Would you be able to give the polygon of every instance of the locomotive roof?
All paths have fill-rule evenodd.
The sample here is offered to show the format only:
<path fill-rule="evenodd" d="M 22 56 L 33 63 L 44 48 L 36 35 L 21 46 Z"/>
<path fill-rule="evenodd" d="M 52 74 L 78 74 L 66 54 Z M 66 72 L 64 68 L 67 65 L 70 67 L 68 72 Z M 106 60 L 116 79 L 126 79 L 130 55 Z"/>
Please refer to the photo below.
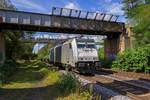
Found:
<path fill-rule="evenodd" d="M 76 39 L 77 42 L 95 42 L 94 39 L 81 39 L 77 38 L 79 39 L 75 38 L 74 39 Z M 63 45 L 63 44 L 67 44 L 72 42 L 74 40 L 72 39 L 70 39 L 68 40 L 62 44 L 59 44 L 55 46 L 52 48 L 50 49 L 53 49 Z"/>

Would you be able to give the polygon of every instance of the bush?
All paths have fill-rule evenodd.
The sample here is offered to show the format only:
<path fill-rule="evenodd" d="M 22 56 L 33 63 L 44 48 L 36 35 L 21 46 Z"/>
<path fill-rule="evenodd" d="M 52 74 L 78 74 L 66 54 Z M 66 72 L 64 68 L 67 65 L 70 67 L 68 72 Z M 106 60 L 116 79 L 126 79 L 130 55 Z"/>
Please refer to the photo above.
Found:
<path fill-rule="evenodd" d="M 104 48 L 100 48 L 98 51 L 99 60 L 104 61 Z"/>
<path fill-rule="evenodd" d="M 106 61 L 105 59 L 105 55 L 104 48 L 103 47 L 99 49 L 98 52 L 99 60 L 101 63 L 101 67 L 110 68 L 112 61 Z"/>
<path fill-rule="evenodd" d="M 104 63 L 103 67 L 104 66 L 106 68 L 111 68 L 112 64 L 114 60 L 105 60 Z"/>
<path fill-rule="evenodd" d="M 37 57 L 37 55 L 32 53 L 26 53 L 22 55 L 21 58 L 21 59 L 28 60 L 35 60 Z"/>
<path fill-rule="evenodd" d="M 141 47 L 134 49 L 127 50 L 124 52 L 120 54 L 118 54 L 116 61 L 113 62 L 112 67 L 112 68 L 116 68 L 128 71 L 143 71 L 147 68 L 145 67 L 150 67 L 150 45 L 148 45 L 144 47 Z"/>
<path fill-rule="evenodd" d="M 13 60 L 6 60 L 3 65 L 0 65 L 0 80 L 3 84 L 4 83 L 6 82 L 8 77 L 11 76 L 15 71 L 16 73 L 17 67 L 17 63 Z"/>
<path fill-rule="evenodd" d="M 75 75 L 68 73 L 68 74 L 60 76 L 60 79 L 58 83 L 58 87 L 60 91 L 61 92 L 66 93 L 69 92 L 67 93 L 71 92 L 74 92 L 79 88 L 80 84 L 80 83 L 76 77 L 75 76 Z"/>

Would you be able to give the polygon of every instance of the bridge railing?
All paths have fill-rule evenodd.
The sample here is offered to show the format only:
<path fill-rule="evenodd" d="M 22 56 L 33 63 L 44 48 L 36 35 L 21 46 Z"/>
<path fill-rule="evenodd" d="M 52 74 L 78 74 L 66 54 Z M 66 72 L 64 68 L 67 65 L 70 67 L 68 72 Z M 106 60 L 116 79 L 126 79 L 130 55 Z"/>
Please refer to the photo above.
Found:
<path fill-rule="evenodd" d="M 87 19 L 96 20 L 105 21 L 116 22 L 118 20 L 119 16 L 120 15 L 115 15 L 109 14 L 98 12 L 93 12 L 78 10 L 65 8 L 53 7 L 52 11 L 52 15 L 63 16 L 71 17 L 78 18 Z"/>
<path fill-rule="evenodd" d="M 27 28 L 32 28 L 29 26 L 37 26 L 41 28 L 43 27 L 48 29 L 45 30 L 48 31 L 53 28 L 54 30 L 58 32 L 57 28 L 58 29 L 62 31 L 59 32 L 65 32 L 65 30 L 66 28 L 68 33 L 70 29 L 71 30 L 70 32 L 78 30 L 78 32 L 84 31 L 99 32 L 104 31 L 102 32 L 122 32 L 122 23 L 118 23 L 116 22 L 117 18 L 117 15 L 115 20 L 112 18 L 115 16 L 111 15 L 110 14 L 109 19 L 107 14 L 103 14 L 90 12 L 86 12 L 78 10 L 69 9 L 57 8 L 59 10 L 53 10 L 52 14 L 45 14 L 26 12 L 21 11 L 3 10 L 1 8 L 0 13 L 0 18 L 1 16 L 3 20 L 2 23 L 7 24 L 15 24 L 18 26 L 16 27 L 20 27 L 20 25 L 27 25 L 26 29 Z M 13 26 L 11 25 L 12 27 L 13 29 Z M 104 34 L 106 33 L 102 33 Z M 106 19 L 108 20 L 105 20 Z"/>
<path fill-rule="evenodd" d="M 52 25 L 51 24 L 51 17 L 50 15 L 33 13 L 29 13 L 18 11 L 1 10 L 0 11 L 0 16 L 1 16 L 3 20 L 2 22 L 5 23 L 12 23 L 16 24 L 33 25 L 48 26 Z"/>

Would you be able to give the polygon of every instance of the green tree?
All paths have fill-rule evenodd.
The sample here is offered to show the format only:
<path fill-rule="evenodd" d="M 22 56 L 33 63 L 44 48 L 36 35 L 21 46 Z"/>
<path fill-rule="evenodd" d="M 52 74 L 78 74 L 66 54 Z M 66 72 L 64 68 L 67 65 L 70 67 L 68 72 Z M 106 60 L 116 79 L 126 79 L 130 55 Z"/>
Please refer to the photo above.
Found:
<path fill-rule="evenodd" d="M 26 59 L 31 57 L 29 56 L 32 56 L 32 51 L 34 44 L 35 43 L 24 43 L 19 39 L 24 36 L 24 32 L 20 31 L 5 31 L 4 34 L 5 32 L 5 36 L 6 44 L 5 42 L 6 48 L 6 55 L 7 59 L 24 59 L 24 57 L 27 61 L 29 59 Z"/>
<path fill-rule="evenodd" d="M 149 37 L 150 39 L 150 11 L 149 13 L 150 9 L 150 0 L 123 0 L 124 7 L 123 10 L 124 10 L 126 15 L 127 15 L 127 19 L 128 19 L 130 24 L 133 26 L 133 30 L 135 34 L 136 41 L 138 45 L 149 44 L 150 42 Z"/>
<path fill-rule="evenodd" d="M 0 0 L 0 9 L 12 9 L 10 10 L 15 9 L 17 8 L 13 5 L 12 4 L 10 0 Z"/>
<path fill-rule="evenodd" d="M 32 43 L 30 44 L 24 43 L 20 41 L 20 38 L 24 36 L 25 35 L 30 34 L 34 34 L 34 32 L 28 32 L 18 31 L 2 30 L 5 36 L 6 54 L 6 58 L 9 59 L 19 59 L 26 55 L 27 56 L 28 54 L 28 58 L 31 54 L 32 56 L 32 49 L 33 45 Z M 10 0 L 0 0 L 0 9 L 6 9 L 13 10 L 17 10 L 15 6 L 13 5 L 12 4 Z"/>
<path fill-rule="evenodd" d="M 49 54 L 50 50 L 50 48 L 54 45 L 52 44 L 47 44 L 40 50 L 39 50 L 38 54 L 38 58 L 41 59 L 45 58 L 49 58 L 50 52 Z"/>
<path fill-rule="evenodd" d="M 32 53 L 32 48 L 34 44 L 24 43 L 21 41 L 20 42 L 20 38 L 24 36 L 25 34 L 29 34 L 33 34 L 33 32 L 29 32 L 29 33 L 28 32 L 18 31 L 2 30 L 3 34 L 4 32 L 5 38 L 6 54 L 6 60 L 3 65 L 2 63 L 0 66 L 0 83 L 3 83 L 7 81 L 8 77 L 9 77 L 17 71 L 18 64 L 16 63 L 16 59 L 20 59 L 22 58 L 26 60 L 27 60 L 32 56 L 33 57 L 34 55 Z M 13 10 L 17 10 L 12 4 L 10 0 L 0 0 L 0 9 L 6 9 Z M 26 59 L 27 57 L 28 59 Z"/>

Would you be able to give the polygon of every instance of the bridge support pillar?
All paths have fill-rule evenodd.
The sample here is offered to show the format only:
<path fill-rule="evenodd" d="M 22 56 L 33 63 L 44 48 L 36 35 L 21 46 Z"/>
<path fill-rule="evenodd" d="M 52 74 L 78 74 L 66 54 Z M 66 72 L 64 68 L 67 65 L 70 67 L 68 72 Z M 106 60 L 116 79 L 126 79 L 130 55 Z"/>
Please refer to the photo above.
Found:
<path fill-rule="evenodd" d="M 125 30 L 122 34 L 107 36 L 107 37 L 104 41 L 104 45 L 105 59 L 107 61 L 115 60 L 116 57 L 118 53 L 123 52 L 126 48 L 126 34 Z"/>
<path fill-rule="evenodd" d="M 0 30 L 0 64 L 4 63 L 5 59 L 5 42 L 4 35 Z"/>
<path fill-rule="evenodd" d="M 119 47 L 119 36 L 116 37 L 112 36 L 114 37 L 108 36 L 104 41 L 104 46 L 105 60 L 107 61 L 114 60 L 119 50 L 118 51 Z"/>

